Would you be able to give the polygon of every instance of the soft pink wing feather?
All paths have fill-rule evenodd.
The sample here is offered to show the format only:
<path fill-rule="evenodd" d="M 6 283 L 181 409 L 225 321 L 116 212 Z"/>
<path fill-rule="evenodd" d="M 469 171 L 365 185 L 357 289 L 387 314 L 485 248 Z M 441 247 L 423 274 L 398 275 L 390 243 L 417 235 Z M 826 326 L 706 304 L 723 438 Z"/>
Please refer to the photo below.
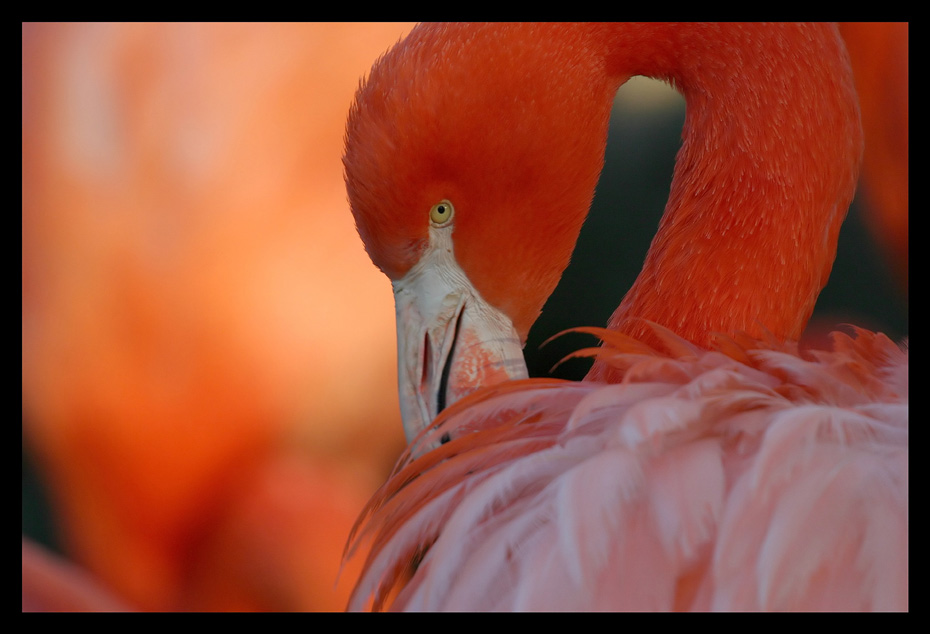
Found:
<path fill-rule="evenodd" d="M 409 609 L 548 610 L 611 609 L 783 610 L 908 609 L 908 455 L 907 352 L 883 336 L 857 329 L 855 338 L 837 332 L 832 350 L 799 354 L 792 346 L 737 338 L 722 340 L 720 350 L 705 352 L 678 340 L 675 357 L 646 352 L 638 343 L 615 338 L 595 354 L 625 371 L 624 384 L 535 380 L 510 383 L 474 394 L 442 414 L 430 438 L 449 433 L 452 441 L 406 465 L 373 503 L 365 534 L 375 535 L 371 555 L 350 607 L 361 608 L 373 593 L 386 598 L 393 586 L 408 582 L 391 607 Z"/>

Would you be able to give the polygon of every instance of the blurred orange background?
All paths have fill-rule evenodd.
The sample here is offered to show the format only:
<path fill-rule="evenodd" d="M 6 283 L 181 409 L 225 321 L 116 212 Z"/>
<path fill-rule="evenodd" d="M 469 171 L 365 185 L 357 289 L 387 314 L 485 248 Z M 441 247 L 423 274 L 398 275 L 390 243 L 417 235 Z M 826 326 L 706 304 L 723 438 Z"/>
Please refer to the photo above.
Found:
<path fill-rule="evenodd" d="M 112 594 L 108 603 L 94 593 L 82 604 L 51 580 L 47 559 L 23 538 L 23 610 L 122 606 L 148 610 L 342 610 L 360 561 L 354 558 L 334 586 L 348 530 L 364 503 L 386 476 L 404 444 L 396 393 L 395 328 L 390 283 L 368 260 L 348 211 L 340 161 L 345 118 L 357 84 L 377 57 L 411 28 L 412 24 L 23 24 L 22 269 L 24 537 L 27 531 L 27 466 L 33 466 L 48 500 L 55 532 L 38 540 L 77 566 L 58 575 Z M 907 334 L 907 24 L 843 25 L 860 90 L 867 147 L 861 190 L 843 230 L 836 267 L 814 316 L 832 329 L 839 314 L 897 337 Z M 603 324 L 635 277 L 663 209 L 681 130 L 681 100 L 636 96 L 630 85 L 615 105 L 605 174 L 571 266 L 531 335 L 526 350 L 531 375 L 544 374 L 576 345 L 539 347 L 540 342 L 569 326 Z M 606 270 L 609 283 L 595 286 L 589 280 Z"/>
<path fill-rule="evenodd" d="M 371 265 L 354 228 L 341 175 L 343 124 L 355 89 L 374 59 L 411 28 L 404 24 L 23 24 L 23 251 L 22 256 L 23 444 L 48 490 L 62 549 L 131 604 L 145 609 L 343 609 L 350 579 L 333 589 L 344 541 L 362 504 L 384 478 L 404 445 L 396 397 L 393 303 L 389 281 Z"/>

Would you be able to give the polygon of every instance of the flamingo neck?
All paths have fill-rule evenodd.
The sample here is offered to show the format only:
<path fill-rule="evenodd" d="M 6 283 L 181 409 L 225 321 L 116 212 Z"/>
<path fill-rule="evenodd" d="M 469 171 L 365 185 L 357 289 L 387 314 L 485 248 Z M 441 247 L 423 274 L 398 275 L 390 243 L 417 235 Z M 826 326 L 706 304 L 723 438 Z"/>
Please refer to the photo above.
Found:
<path fill-rule="evenodd" d="M 659 323 L 701 346 L 710 346 L 714 333 L 746 332 L 757 337 L 768 332 L 783 340 L 798 339 L 828 278 L 835 256 L 839 229 L 854 193 L 861 147 L 858 107 L 844 46 L 833 25 L 599 25 L 609 71 L 622 79 L 638 74 L 669 81 L 686 97 L 687 113 L 668 204 L 640 274 L 609 322 L 609 327 L 651 341 L 653 336 L 642 319 Z"/>

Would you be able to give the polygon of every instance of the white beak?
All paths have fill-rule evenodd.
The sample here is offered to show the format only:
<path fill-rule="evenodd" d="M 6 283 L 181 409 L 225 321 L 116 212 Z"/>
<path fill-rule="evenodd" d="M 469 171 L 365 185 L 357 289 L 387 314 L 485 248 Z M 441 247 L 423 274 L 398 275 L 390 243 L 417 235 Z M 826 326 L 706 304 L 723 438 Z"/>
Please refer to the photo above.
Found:
<path fill-rule="evenodd" d="M 470 282 L 455 260 L 452 248 L 451 228 L 430 227 L 430 248 L 404 278 L 393 282 L 397 324 L 399 398 L 404 428 L 408 444 L 445 408 L 480 387 L 528 376 L 519 338 L 509 318 L 484 300 Z"/>

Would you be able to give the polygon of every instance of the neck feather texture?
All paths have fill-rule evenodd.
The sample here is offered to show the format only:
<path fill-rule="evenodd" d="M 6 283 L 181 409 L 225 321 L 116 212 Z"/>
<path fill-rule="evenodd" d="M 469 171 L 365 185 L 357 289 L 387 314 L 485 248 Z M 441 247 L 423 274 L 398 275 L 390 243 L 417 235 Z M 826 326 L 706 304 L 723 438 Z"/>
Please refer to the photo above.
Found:
<path fill-rule="evenodd" d="M 670 81 L 686 98 L 687 114 L 668 204 L 640 275 L 609 322 L 610 327 L 651 341 L 651 333 L 641 320 L 652 320 L 705 347 L 711 344 L 714 334 L 742 331 L 758 337 L 768 332 L 780 339 L 798 339 L 829 276 L 835 256 L 839 229 L 853 196 L 862 145 L 857 101 L 845 49 L 834 26 L 825 24 L 805 25 L 672 25 L 596 25 L 607 48 L 608 71 L 622 79 L 639 74 Z"/>

